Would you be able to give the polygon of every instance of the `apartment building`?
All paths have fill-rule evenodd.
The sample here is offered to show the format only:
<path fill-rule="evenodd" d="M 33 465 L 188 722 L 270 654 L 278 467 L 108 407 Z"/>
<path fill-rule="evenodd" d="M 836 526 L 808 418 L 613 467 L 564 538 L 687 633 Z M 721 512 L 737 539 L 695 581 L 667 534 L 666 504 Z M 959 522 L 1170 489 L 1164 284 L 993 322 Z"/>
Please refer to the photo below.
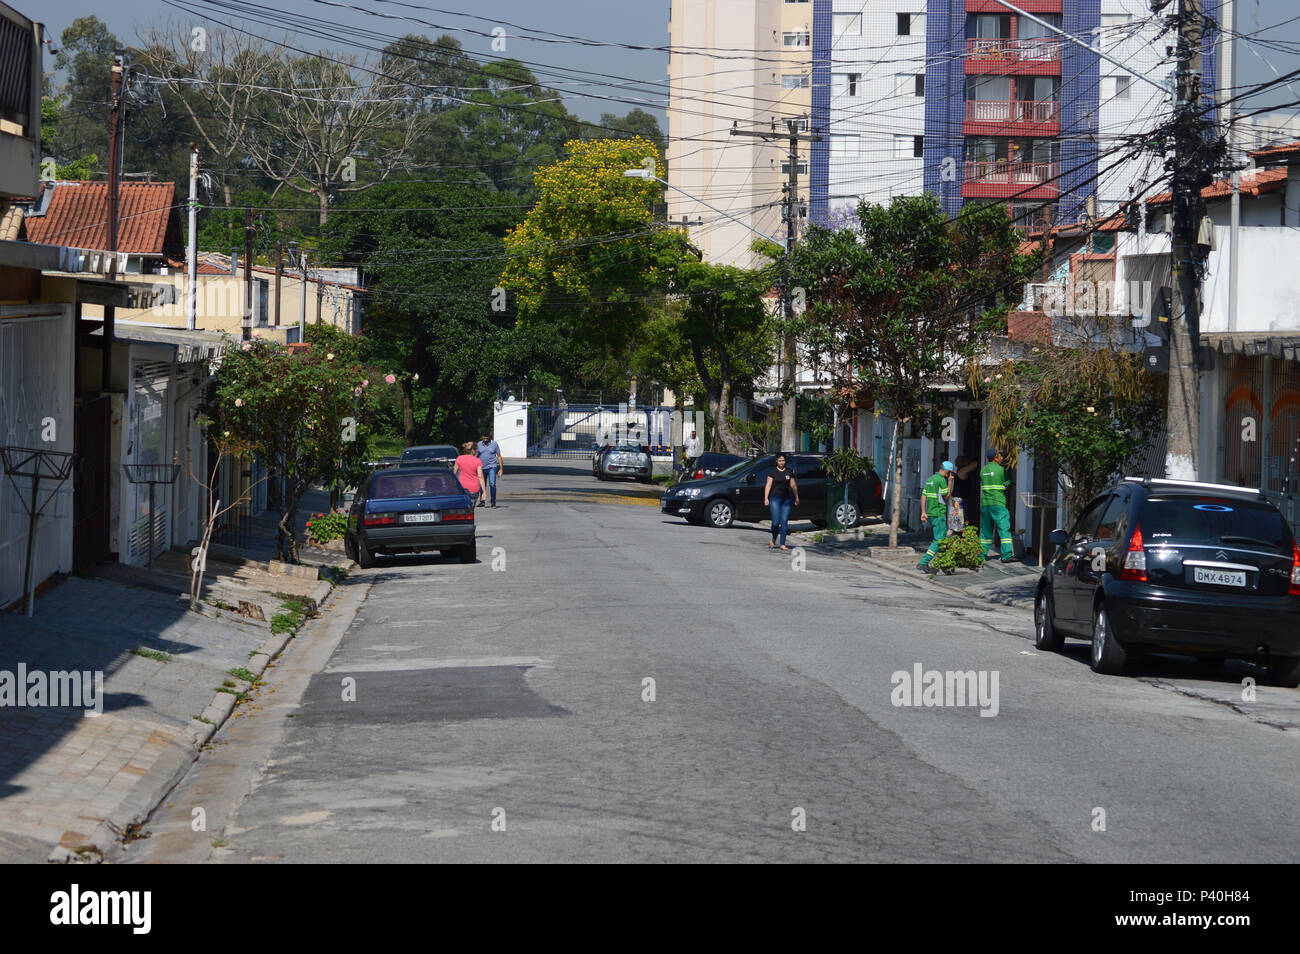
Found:
<path fill-rule="evenodd" d="M 812 103 L 813 79 L 811 65 L 814 0 L 671 0 L 669 27 L 670 35 L 667 178 L 674 188 L 667 195 L 669 221 L 685 225 L 708 262 L 752 267 L 764 261 L 749 250 L 756 237 L 746 225 L 779 241 L 786 234 L 780 204 L 789 166 L 785 120 L 795 119 L 806 129 Z M 801 193 L 807 201 L 809 159 L 806 150 L 800 157 Z M 732 130 L 772 132 L 772 139 L 732 135 Z M 716 209 L 736 217 L 740 222 L 729 220 Z"/>
<path fill-rule="evenodd" d="M 1159 156 L 1131 156 L 1133 137 L 1153 128 L 1170 115 L 1172 65 L 1166 49 L 1173 41 L 1146 0 L 1013 0 L 1020 13 L 998 0 L 814 0 L 813 126 L 830 134 L 813 148 L 811 209 L 814 221 L 835 223 L 861 200 L 886 203 L 893 195 L 934 192 L 951 215 L 970 203 L 1006 203 L 1018 222 L 1075 222 L 1085 214 L 1104 216 L 1134 197 L 1163 171 Z M 1212 102 L 1217 84 L 1220 36 L 1208 29 L 1204 49 L 1205 94 Z M 1227 0 L 1205 0 L 1205 16 L 1214 21 Z M 1062 30 L 1106 54 L 1109 60 L 1059 35 Z"/>

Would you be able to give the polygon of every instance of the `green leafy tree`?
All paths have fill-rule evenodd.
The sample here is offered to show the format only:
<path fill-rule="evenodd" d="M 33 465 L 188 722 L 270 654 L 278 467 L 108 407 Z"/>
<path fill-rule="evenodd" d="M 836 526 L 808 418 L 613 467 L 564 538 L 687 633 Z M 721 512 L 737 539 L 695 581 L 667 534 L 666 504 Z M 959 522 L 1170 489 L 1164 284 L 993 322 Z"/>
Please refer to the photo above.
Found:
<path fill-rule="evenodd" d="M 298 546 L 295 530 L 300 500 L 314 483 L 333 483 L 340 473 L 359 466 L 365 444 L 365 423 L 372 389 L 393 386 L 360 363 L 360 343 L 345 336 L 320 337 L 310 349 L 296 353 L 284 346 L 262 340 L 247 342 L 223 355 L 212 398 L 204 409 L 215 435 L 247 449 L 262 460 L 283 485 L 276 542 L 282 559 L 298 563 Z M 356 422 L 353 430 L 345 418 Z"/>
<path fill-rule="evenodd" d="M 813 229 L 797 249 L 794 264 L 797 284 L 805 288 L 809 304 L 798 329 L 816 365 L 829 375 L 838 392 L 870 396 L 897 421 L 889 546 L 896 547 L 901 506 L 903 427 L 911 422 L 928 429 L 939 385 L 962 380 L 972 358 L 994 333 L 1005 328 L 1005 314 L 1031 272 L 1036 257 L 1018 254 L 1020 239 L 1004 209 L 994 206 L 966 211 L 950 220 L 933 195 L 895 198 L 888 206 L 859 205 L 857 229 Z"/>
<path fill-rule="evenodd" d="M 508 261 L 499 281 L 513 295 L 523 326 L 554 325 L 588 358 L 585 374 L 591 379 L 620 378 L 629 367 L 630 353 L 687 251 L 680 230 L 652 226 L 652 213 L 662 188 L 651 180 L 626 178 L 625 170 L 642 167 L 643 160 L 658 157 L 648 140 L 606 140 L 568 142 L 568 157 L 542 169 L 536 174 L 537 202 L 506 238 Z"/>

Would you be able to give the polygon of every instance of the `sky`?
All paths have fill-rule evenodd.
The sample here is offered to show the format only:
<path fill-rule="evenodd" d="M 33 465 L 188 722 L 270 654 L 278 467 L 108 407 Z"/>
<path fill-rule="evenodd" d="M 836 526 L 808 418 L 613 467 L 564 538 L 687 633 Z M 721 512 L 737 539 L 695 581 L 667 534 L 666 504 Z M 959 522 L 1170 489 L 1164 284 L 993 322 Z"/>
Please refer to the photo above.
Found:
<path fill-rule="evenodd" d="M 615 47 L 544 43 L 515 38 L 507 25 L 504 53 L 492 51 L 492 38 L 448 30 L 455 27 L 491 32 L 494 24 L 511 22 L 539 30 L 566 33 L 598 41 L 657 46 L 667 45 L 668 0 L 482 0 L 469 7 L 476 17 L 434 12 L 440 4 L 465 7 L 452 0 L 348 0 L 339 3 L 321 0 L 262 0 L 269 8 L 325 19 L 338 26 L 330 42 L 303 36 L 303 46 L 332 49 L 346 44 L 350 28 L 361 26 L 393 35 L 419 31 L 432 36 L 451 31 L 470 54 L 509 55 L 530 63 L 546 83 L 560 91 L 568 108 L 582 118 L 596 120 L 602 112 L 624 113 L 639 104 L 664 123 L 663 100 L 646 94 L 665 90 L 663 85 L 631 91 L 610 88 L 608 81 L 664 84 L 668 59 L 663 51 L 634 51 Z M 140 24 L 172 20 L 188 25 L 205 19 L 180 7 L 206 11 L 208 21 L 235 23 L 265 35 L 268 27 L 246 21 L 201 0 L 111 0 L 108 4 L 74 0 L 10 0 L 22 13 L 45 22 L 55 37 L 76 18 L 94 13 L 122 40 L 134 40 Z M 1295 0 L 1239 0 L 1237 31 L 1265 39 L 1300 44 L 1300 4 Z M 1243 86 L 1265 82 L 1300 67 L 1300 55 L 1274 51 L 1244 42 L 1241 46 L 1238 83 Z M 1248 110 L 1300 100 L 1299 80 L 1249 100 Z M 562 66 L 594 73 L 585 83 L 546 77 L 546 66 Z M 386 19 L 348 7 L 358 7 L 395 17 L 412 16 L 437 24 L 437 29 L 398 19 Z"/>

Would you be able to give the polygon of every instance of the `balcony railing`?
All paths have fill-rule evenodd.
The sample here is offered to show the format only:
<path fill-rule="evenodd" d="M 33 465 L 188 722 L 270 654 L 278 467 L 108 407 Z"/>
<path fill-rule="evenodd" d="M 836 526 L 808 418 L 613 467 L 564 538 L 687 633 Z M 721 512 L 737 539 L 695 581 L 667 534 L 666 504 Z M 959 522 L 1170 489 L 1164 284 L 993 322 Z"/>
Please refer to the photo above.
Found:
<path fill-rule="evenodd" d="M 1058 104 L 1054 101 L 989 101 L 971 100 L 966 102 L 966 121 L 998 124 L 1025 123 L 1043 124 L 1056 122 L 1058 118 Z"/>
<path fill-rule="evenodd" d="M 1061 40 L 1049 37 L 1035 37 L 1015 39 L 987 38 L 975 38 L 967 40 L 967 57 L 981 61 L 1020 62 L 1043 62 L 1056 61 L 1061 58 Z"/>
<path fill-rule="evenodd" d="M 1059 163 L 1047 162 L 974 161 L 965 163 L 965 180 L 967 184 L 1026 186 L 1030 187 L 1050 184 L 1054 184 L 1059 175 Z"/>

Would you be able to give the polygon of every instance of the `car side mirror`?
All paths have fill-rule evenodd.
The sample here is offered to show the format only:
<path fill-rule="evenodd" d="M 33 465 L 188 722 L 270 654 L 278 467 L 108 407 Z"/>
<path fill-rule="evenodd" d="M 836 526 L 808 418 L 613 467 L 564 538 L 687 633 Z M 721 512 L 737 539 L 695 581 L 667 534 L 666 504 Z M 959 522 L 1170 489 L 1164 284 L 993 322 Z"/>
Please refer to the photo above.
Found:
<path fill-rule="evenodd" d="M 753 484 L 754 480 L 754 474 L 750 473 L 745 476 L 745 482 Z"/>
<path fill-rule="evenodd" d="M 1068 539 L 1068 532 L 1063 529 L 1054 529 L 1050 534 L 1048 539 L 1050 543 L 1058 547 L 1065 545 Z"/>

